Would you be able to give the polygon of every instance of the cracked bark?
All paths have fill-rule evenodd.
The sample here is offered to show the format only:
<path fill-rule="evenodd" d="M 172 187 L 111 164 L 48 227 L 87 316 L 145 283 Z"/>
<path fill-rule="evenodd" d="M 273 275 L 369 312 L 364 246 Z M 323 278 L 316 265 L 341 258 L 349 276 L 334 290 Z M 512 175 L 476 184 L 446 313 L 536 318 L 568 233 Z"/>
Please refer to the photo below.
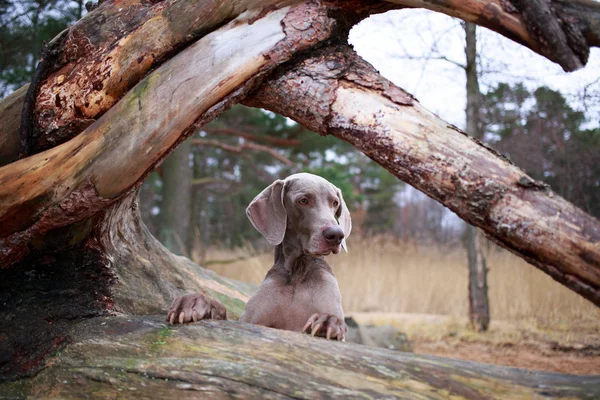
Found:
<path fill-rule="evenodd" d="M 515 253 L 595 304 L 600 306 L 600 222 L 555 194 L 542 183 L 534 181 L 506 159 L 423 108 L 417 101 L 385 79 L 347 46 L 331 46 L 281 68 L 252 95 L 243 101 L 247 105 L 265 108 L 289 117 L 323 135 L 331 134 L 350 143 L 394 175 L 447 206 L 467 222 L 481 228 L 493 241 Z"/>
<path fill-rule="evenodd" d="M 26 98 L 20 132 L 21 154 L 25 156 L 53 147 L 70 139 L 92 124 L 151 70 L 185 47 L 249 9 L 273 10 L 286 4 L 301 3 L 293 0 L 264 0 L 147 2 L 142 0 L 115 0 L 105 2 L 47 45 L 43 50 L 42 59 Z M 600 5 L 591 1 L 538 0 L 530 2 L 514 0 L 476 0 L 467 2 L 454 0 L 391 0 L 387 2 L 335 1 L 324 2 L 332 7 L 352 10 L 356 20 L 369 14 L 393 8 L 420 7 L 442 12 L 491 29 L 543 55 L 569 71 L 586 64 L 590 46 L 600 46 Z"/>
<path fill-rule="evenodd" d="M 52 41 L 45 47 L 40 64 L 26 100 L 20 134 L 22 156 L 34 154 L 67 141 L 81 132 L 109 109 L 149 72 L 191 43 L 224 25 L 247 10 L 275 6 L 282 1 L 257 0 L 235 1 L 210 0 L 206 1 L 150 2 L 142 0 L 116 0 L 106 1 Z"/>

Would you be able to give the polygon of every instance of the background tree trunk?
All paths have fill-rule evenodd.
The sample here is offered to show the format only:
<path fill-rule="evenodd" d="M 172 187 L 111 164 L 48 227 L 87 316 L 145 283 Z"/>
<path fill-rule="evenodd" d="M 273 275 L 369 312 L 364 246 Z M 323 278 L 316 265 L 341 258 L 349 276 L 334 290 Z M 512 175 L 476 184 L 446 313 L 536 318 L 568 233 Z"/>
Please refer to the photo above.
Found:
<path fill-rule="evenodd" d="M 476 227 L 466 224 L 466 244 L 469 274 L 468 292 L 469 298 L 469 319 L 472 326 L 475 330 L 482 332 L 487 330 L 490 322 L 486 262 L 482 247 L 482 240 Z M 479 111 L 481 96 L 478 80 L 477 59 L 476 25 L 467 21 L 464 25 L 466 40 L 465 52 L 466 56 L 466 89 L 467 97 L 466 120 L 466 133 L 479 140 L 483 140 L 479 125 Z"/>
<path fill-rule="evenodd" d="M 160 241 L 171 251 L 177 254 L 186 256 L 190 255 L 192 233 L 191 228 L 192 196 L 192 188 L 193 170 L 190 165 L 191 141 L 187 139 L 177 147 L 170 156 L 166 158 L 161 167 L 163 182 L 162 200 L 160 210 Z"/>

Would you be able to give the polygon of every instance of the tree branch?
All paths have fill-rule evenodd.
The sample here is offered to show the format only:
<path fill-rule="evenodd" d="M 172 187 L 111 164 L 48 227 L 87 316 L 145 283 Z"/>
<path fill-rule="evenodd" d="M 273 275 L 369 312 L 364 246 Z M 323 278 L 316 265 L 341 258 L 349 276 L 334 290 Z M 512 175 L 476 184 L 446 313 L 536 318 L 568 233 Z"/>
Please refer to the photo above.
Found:
<path fill-rule="evenodd" d="M 269 154 L 273 157 L 279 160 L 287 165 L 294 165 L 294 163 L 290 160 L 273 149 L 266 146 L 261 145 L 250 142 L 246 142 L 237 146 L 229 144 L 224 143 L 217 140 L 207 139 L 192 139 L 192 144 L 198 146 L 208 146 L 217 147 L 230 152 L 238 153 L 242 153 L 244 149 L 248 149 L 253 150 L 264 152 Z"/>
<path fill-rule="evenodd" d="M 297 139 L 288 139 L 266 136 L 261 136 L 250 134 L 240 130 L 229 128 L 220 128 L 208 126 L 200 128 L 208 133 L 220 135 L 233 136 L 241 137 L 250 140 L 254 142 L 260 142 L 272 144 L 278 146 L 292 147 L 300 145 L 301 141 Z"/>
<path fill-rule="evenodd" d="M 173 1 L 169 2 L 137 0 L 127 1 L 127 6 L 120 6 L 111 1 L 103 2 L 95 9 L 46 46 L 26 103 L 21 131 L 23 145 L 22 154 L 28 155 L 53 147 L 72 138 L 89 126 L 120 99 L 151 70 L 160 65 L 176 52 L 220 27 L 248 10 L 276 9 L 282 0 L 238 0 L 234 1 L 212 0 Z"/>
<path fill-rule="evenodd" d="M 572 71 L 586 65 L 590 46 L 600 46 L 600 3 L 586 0 L 567 1 L 563 0 L 474 0 L 470 1 L 456 0 L 386 0 L 392 3 L 408 7 L 423 8 L 443 13 L 490 29 L 529 48 L 562 66 L 565 71 Z"/>

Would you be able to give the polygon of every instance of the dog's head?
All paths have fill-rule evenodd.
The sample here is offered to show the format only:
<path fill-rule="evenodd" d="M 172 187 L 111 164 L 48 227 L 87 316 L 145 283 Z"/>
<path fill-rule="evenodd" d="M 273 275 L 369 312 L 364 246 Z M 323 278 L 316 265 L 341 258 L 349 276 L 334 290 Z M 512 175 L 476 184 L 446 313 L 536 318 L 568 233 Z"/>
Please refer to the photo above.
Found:
<path fill-rule="evenodd" d="M 246 211 L 248 217 L 253 225 L 267 240 L 271 245 L 277 245 L 282 242 L 286 234 L 295 234 L 299 239 L 305 254 L 319 255 L 338 254 L 342 246 L 347 251 L 346 240 L 350 234 L 352 226 L 349 212 L 340 189 L 321 177 L 307 173 L 298 173 L 290 176 L 284 180 L 278 180 L 266 188 L 251 202 Z"/>

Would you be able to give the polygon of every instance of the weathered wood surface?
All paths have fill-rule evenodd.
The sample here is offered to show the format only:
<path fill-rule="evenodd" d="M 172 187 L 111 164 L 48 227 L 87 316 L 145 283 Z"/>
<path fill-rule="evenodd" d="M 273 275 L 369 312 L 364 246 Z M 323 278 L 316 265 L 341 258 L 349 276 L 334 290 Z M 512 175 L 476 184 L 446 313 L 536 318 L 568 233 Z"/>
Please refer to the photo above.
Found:
<path fill-rule="evenodd" d="M 147 229 L 140 217 L 137 192 L 133 192 L 122 201 L 116 203 L 90 224 L 95 227 L 87 241 L 91 247 L 98 247 L 111 258 L 105 264 L 109 265 L 115 279 L 109 290 L 111 300 L 114 304 L 113 311 L 133 315 L 161 313 L 167 310 L 175 297 L 188 293 L 197 292 L 204 293 L 219 301 L 226 307 L 229 318 L 238 319 L 242 312 L 246 303 L 255 290 L 253 285 L 221 277 L 212 271 L 202 268 L 185 257 L 175 255 L 163 246 Z"/>
<path fill-rule="evenodd" d="M 92 317 L 119 314 L 137 315 L 165 313 L 174 298 L 187 293 L 200 292 L 220 301 L 226 307 L 229 318 L 238 319 L 255 288 L 251 285 L 224 278 L 193 263 L 189 259 L 172 254 L 149 233 L 140 218 L 137 193 L 134 192 L 95 217 L 52 232 L 49 237 L 39 242 L 25 259 L 10 269 L 0 269 L 0 333 L 0 381 L 36 374 L 44 365 L 45 359 L 73 339 L 70 328 L 74 321 Z"/>
<path fill-rule="evenodd" d="M 289 117 L 316 132 L 333 135 L 347 141 L 400 179 L 439 201 L 468 222 L 481 228 L 494 241 L 517 254 L 594 303 L 600 306 L 600 222 L 555 194 L 545 184 L 533 180 L 511 162 L 426 110 L 411 96 L 382 77 L 347 46 L 332 46 L 283 67 L 256 92 L 245 100 L 245 104 L 265 108 Z"/>
<path fill-rule="evenodd" d="M 120 99 L 151 70 L 185 47 L 207 34 L 218 29 L 247 10 L 273 6 L 279 2 L 274 0 L 145 1 L 141 0 L 113 0 L 104 2 L 47 45 L 29 95 L 27 123 L 20 129 L 23 140 L 23 153 L 27 155 L 51 148 L 72 138 L 89 126 Z M 208 70 L 198 75 L 211 74 Z"/>
<path fill-rule="evenodd" d="M 103 3 L 47 45 L 25 104 L 21 129 L 22 153 L 28 155 L 53 147 L 72 138 L 89 126 L 120 99 L 150 71 L 195 41 L 224 26 L 244 13 L 252 12 L 252 17 L 244 19 L 251 23 L 272 11 L 290 6 L 302 5 L 303 1 L 293 0 L 198 0 L 182 1 L 108 0 Z M 361 0 L 347 2 L 355 15 L 393 7 L 390 3 L 383 2 L 377 3 Z M 329 6 L 338 9 L 347 7 L 343 2 L 332 1 Z M 212 70 L 194 69 L 199 76 L 210 75 Z M 251 31 L 257 32 L 262 28 L 256 25 Z M 322 6 L 317 1 L 311 7 Z"/>
<path fill-rule="evenodd" d="M 249 291 L 243 285 L 216 277 L 180 257 L 173 256 L 149 236 L 136 211 L 135 192 L 147 174 L 190 132 L 189 128 L 208 121 L 257 86 L 275 67 L 302 54 L 310 60 L 310 51 L 333 37 L 342 39 L 351 24 L 361 18 L 351 2 L 325 3 L 349 6 L 350 12 L 316 2 L 290 2 L 290 6 L 279 9 L 261 8 L 232 14 L 208 30 L 195 32 L 203 38 L 183 50 L 172 42 L 164 46 L 179 54 L 163 53 L 147 64 L 128 64 L 126 57 L 106 68 L 127 82 L 116 84 L 96 69 L 85 69 L 87 76 L 69 89 L 70 99 L 56 102 L 67 114 L 53 111 L 43 117 L 67 116 L 69 107 L 89 95 L 100 102 L 91 104 L 83 122 L 66 123 L 52 132 L 64 135 L 63 128 L 77 133 L 92 123 L 83 133 L 63 144 L 0 168 L 0 270 L 3 280 L 1 319 L 11 324 L 0 324 L 1 375 L 5 378 L 35 373 L 44 363 L 46 357 L 72 339 L 69 328 L 72 321 L 113 312 L 139 314 L 162 311 L 173 296 L 183 291 L 203 290 L 225 302 L 233 314 L 239 312 Z M 290 87 L 277 106 L 312 129 L 346 139 L 401 178 L 452 208 L 471 223 L 488 226 L 487 232 L 498 241 L 594 301 L 598 300 L 598 222 L 556 197 L 506 161 L 434 117 L 401 90 L 391 85 L 358 59 L 347 69 L 346 60 L 313 52 L 315 70 L 307 69 L 308 75 L 290 76 Z M 124 50 L 139 26 L 154 22 L 165 28 L 165 15 L 149 18 L 162 7 L 195 5 L 199 1 L 141 2 L 135 0 L 108 1 L 106 6 L 132 5 L 122 17 L 131 22 L 124 31 L 98 33 L 103 50 L 80 47 L 63 47 L 70 54 L 58 68 L 83 66 L 87 49 L 100 61 L 105 53 L 119 47 L 119 57 L 136 54 L 137 49 Z M 13 111 L 1 117 L 13 120 L 0 134 L 9 158 L 14 157 L 15 111 L 25 98 L 21 91 L 0 104 Z M 175 27 L 177 37 L 184 38 L 197 17 L 191 13 Z M 55 71 L 43 63 L 33 87 Z M 29 125 L 33 102 L 26 102 L 22 120 Z M 64 81 L 56 74 L 52 92 L 60 93 Z M 454 381 L 445 381 L 435 385 L 454 391 Z M 357 375 L 350 367 L 347 377 L 351 386 Z M 82 31 L 78 28 L 61 36 L 58 41 Z M 281 86 L 281 75 L 273 77 L 272 85 Z M 130 69 L 131 76 L 120 75 L 118 68 Z M 108 79 L 95 86 L 88 78 Z M 168 59 L 133 87 L 153 67 Z M 50 48 L 45 56 L 60 57 Z M 142 8 L 157 4 L 151 12 Z M 65 373 L 74 372 L 65 363 Z M 102 23 L 87 27 L 97 29 Z"/>
<path fill-rule="evenodd" d="M 600 376 L 577 376 L 538 372 L 392 351 L 321 339 L 295 333 L 228 321 L 203 321 L 192 325 L 174 328 L 164 325 L 163 316 L 139 318 L 114 317 L 90 319 L 75 326 L 75 342 L 49 360 L 49 367 L 33 378 L 0 384 L 0 398 L 58 398 L 65 399 L 100 398 L 173 399 L 202 398 L 219 399 L 237 398 L 296 399 L 335 398 L 474 399 L 508 399 L 563 398 L 596 399 L 600 397 Z"/>

